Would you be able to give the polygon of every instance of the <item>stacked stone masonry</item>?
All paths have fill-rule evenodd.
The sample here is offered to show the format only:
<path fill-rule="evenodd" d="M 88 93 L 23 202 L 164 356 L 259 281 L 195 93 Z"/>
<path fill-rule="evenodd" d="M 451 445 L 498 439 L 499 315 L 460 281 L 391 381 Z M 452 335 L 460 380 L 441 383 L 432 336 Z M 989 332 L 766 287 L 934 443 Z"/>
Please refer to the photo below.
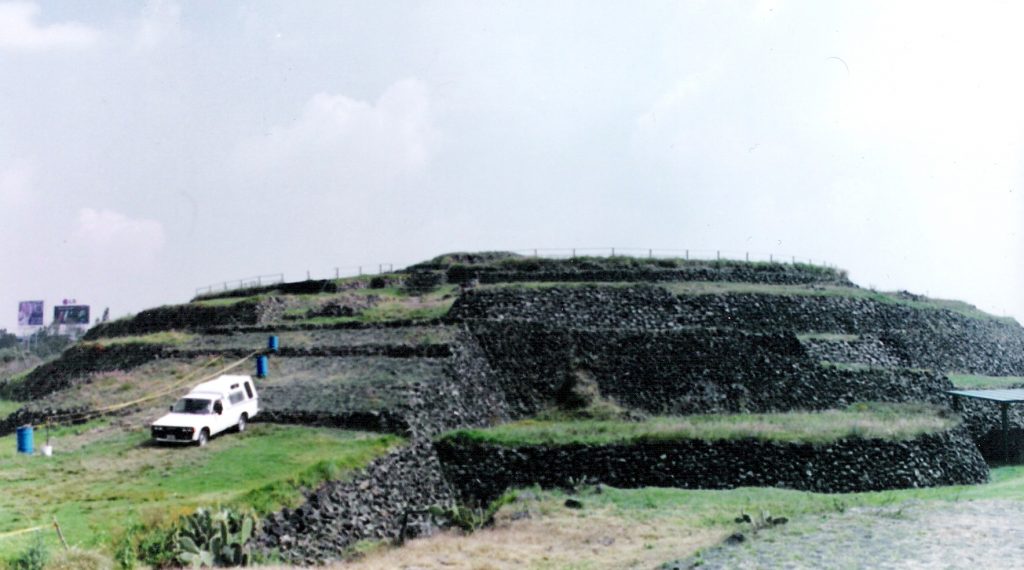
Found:
<path fill-rule="evenodd" d="M 446 476 L 463 501 L 487 503 L 509 488 L 539 484 L 544 487 L 568 487 L 582 479 L 624 488 L 654 486 L 711 489 L 724 489 L 742 486 L 764 486 L 833 493 L 979 483 L 988 481 L 988 469 L 978 450 L 961 428 L 946 432 L 924 435 L 905 441 L 862 439 L 843 439 L 830 444 L 783 443 L 748 439 L 712 441 L 690 440 L 639 443 L 627 445 L 502 446 L 475 442 L 459 436 L 443 438 L 436 446 Z"/>

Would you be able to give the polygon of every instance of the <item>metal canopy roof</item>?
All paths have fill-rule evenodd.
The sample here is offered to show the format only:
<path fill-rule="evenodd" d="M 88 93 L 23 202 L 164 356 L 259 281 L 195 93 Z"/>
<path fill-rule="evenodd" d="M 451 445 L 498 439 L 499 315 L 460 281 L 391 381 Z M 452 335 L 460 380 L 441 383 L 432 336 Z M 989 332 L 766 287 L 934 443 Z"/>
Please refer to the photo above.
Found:
<path fill-rule="evenodd" d="M 946 393 L 953 395 L 987 400 L 1005 403 L 1013 403 L 1024 402 L 1024 389 L 991 389 L 987 390 L 951 390 Z"/>

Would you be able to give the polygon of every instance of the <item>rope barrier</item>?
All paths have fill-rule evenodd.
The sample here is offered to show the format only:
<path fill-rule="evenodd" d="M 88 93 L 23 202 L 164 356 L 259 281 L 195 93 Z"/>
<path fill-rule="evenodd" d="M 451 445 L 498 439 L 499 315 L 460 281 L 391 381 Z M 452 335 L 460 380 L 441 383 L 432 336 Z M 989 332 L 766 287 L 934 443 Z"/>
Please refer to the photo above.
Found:
<path fill-rule="evenodd" d="M 189 378 L 194 374 L 223 359 L 223 356 L 217 356 L 187 375 L 179 381 L 166 388 L 134 400 L 81 412 L 69 412 L 48 417 L 48 421 L 65 418 L 74 418 L 86 420 L 101 416 L 105 414 L 123 409 L 164 396 L 179 389 L 187 383 L 201 383 L 215 378 L 243 364 L 248 360 L 263 351 L 257 349 L 242 358 L 196 381 Z"/>
<path fill-rule="evenodd" d="M 46 529 L 50 525 L 43 525 L 29 528 L 12 531 L 4 533 L 0 533 L 0 539 L 6 538 L 32 532 Z"/>
<path fill-rule="evenodd" d="M 73 417 L 77 416 L 81 419 L 86 420 L 114 411 L 127 408 L 168 394 L 179 389 L 186 383 L 192 383 L 191 377 L 216 362 L 223 360 L 223 356 L 217 356 L 185 375 L 181 380 L 166 388 L 134 400 L 91 410 L 86 412 L 77 412 L 54 415 L 49 417 L 48 422 L 58 418 Z M 260 354 L 263 350 L 256 350 L 247 355 L 208 375 L 199 379 L 197 383 L 201 383 L 215 378 L 241 365 L 254 356 Z M 32 532 L 43 530 L 51 525 L 42 525 L 33 527 L 0 533 L 0 540 Z M 63 537 L 55 517 L 54 525 L 63 542 Z"/>

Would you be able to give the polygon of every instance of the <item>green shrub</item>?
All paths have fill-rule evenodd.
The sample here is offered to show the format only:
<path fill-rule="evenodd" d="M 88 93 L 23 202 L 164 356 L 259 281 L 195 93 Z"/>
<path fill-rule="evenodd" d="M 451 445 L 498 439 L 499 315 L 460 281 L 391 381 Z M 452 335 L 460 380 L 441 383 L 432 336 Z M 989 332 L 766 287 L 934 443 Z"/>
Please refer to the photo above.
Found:
<path fill-rule="evenodd" d="M 12 570 L 43 570 L 49 558 L 49 552 L 45 543 L 41 532 L 37 532 L 28 548 L 11 560 L 9 565 Z"/>
<path fill-rule="evenodd" d="M 432 516 L 445 521 L 448 525 L 456 527 L 465 532 L 470 533 L 493 524 L 495 516 L 502 507 L 515 501 L 517 497 L 517 493 L 513 491 L 508 491 L 485 507 L 473 507 L 456 504 L 449 506 L 432 506 L 427 510 Z"/>
<path fill-rule="evenodd" d="M 165 568 L 176 564 L 176 554 L 174 548 L 174 539 L 175 529 L 165 526 L 159 526 L 148 529 L 136 538 L 130 539 L 131 554 L 147 564 L 155 568 Z M 122 556 L 118 556 L 119 564 Z"/>

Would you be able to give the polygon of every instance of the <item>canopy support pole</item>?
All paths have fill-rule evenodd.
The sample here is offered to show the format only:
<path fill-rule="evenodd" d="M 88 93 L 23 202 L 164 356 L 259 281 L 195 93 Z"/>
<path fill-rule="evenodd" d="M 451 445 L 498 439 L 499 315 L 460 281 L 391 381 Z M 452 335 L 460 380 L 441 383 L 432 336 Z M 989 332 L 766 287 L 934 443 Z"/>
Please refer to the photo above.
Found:
<path fill-rule="evenodd" d="M 1009 403 L 1001 403 L 1001 413 L 1002 435 L 1003 458 L 1005 462 L 1010 463 L 1009 450 L 1009 424 L 1008 413 Z"/>

